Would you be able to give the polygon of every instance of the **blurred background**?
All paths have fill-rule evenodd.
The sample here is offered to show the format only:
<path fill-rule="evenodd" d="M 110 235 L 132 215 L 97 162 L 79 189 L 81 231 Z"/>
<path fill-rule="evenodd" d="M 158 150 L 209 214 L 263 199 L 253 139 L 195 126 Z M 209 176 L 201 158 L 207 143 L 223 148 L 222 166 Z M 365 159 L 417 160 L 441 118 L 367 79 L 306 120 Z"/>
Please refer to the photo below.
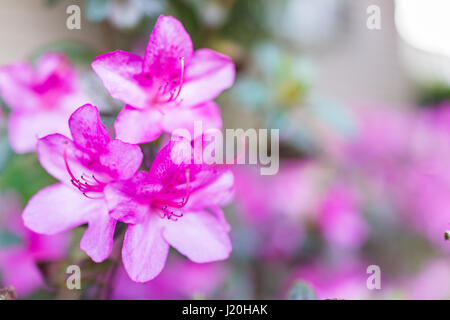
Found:
<path fill-rule="evenodd" d="M 236 187 L 235 201 L 225 210 L 232 229 L 233 253 L 228 261 L 210 264 L 194 264 L 174 253 L 167 267 L 158 278 L 144 285 L 131 283 L 121 269 L 112 276 L 107 272 L 111 261 L 96 265 L 76 247 L 84 227 L 79 228 L 59 242 L 67 244 L 50 256 L 38 255 L 30 245 L 36 235 L 24 229 L 16 219 L 31 195 L 53 181 L 40 166 L 34 153 L 15 155 L 8 144 L 6 120 L 10 110 L 5 102 L 0 117 L 0 283 L 4 286 L 14 285 L 20 298 L 219 299 L 450 299 L 450 244 L 444 240 L 450 217 L 450 21 L 445 15 L 450 6 L 447 0 L 265 0 L 88 0 L 82 1 L 48 0 L 21 1 L 3 0 L 0 9 L 0 66 L 23 60 L 33 62 L 46 52 L 64 52 L 77 68 L 83 93 L 100 108 L 104 122 L 111 125 L 123 105 L 109 96 L 89 66 L 95 56 L 118 49 L 143 53 L 156 19 L 160 14 L 173 15 L 181 21 L 192 38 L 195 48 L 209 47 L 230 56 L 236 64 L 237 74 L 235 85 L 216 99 L 221 108 L 225 128 L 280 128 L 280 172 L 273 176 L 261 176 L 254 166 L 235 167 Z M 65 267 L 71 264 L 81 264 L 83 271 L 83 291 L 65 289 Z M 67 7 L 74 4 L 81 7 L 81 29 L 70 30 L 66 27 Z M 381 288 L 371 288 L 367 267 L 377 265 L 381 275 Z M 110 289 L 107 297 L 103 294 L 106 281 Z"/>

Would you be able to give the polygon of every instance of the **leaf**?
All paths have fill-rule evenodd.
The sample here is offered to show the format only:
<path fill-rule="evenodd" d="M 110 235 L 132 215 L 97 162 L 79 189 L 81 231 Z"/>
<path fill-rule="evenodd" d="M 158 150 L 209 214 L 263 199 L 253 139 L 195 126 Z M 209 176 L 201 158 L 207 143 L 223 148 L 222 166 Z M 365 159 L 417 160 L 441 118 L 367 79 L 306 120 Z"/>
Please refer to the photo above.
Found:
<path fill-rule="evenodd" d="M 310 286 L 309 286 L 305 283 L 301 281 L 296 281 L 288 292 L 287 297 L 288 300 L 317 300 L 317 296 Z"/>

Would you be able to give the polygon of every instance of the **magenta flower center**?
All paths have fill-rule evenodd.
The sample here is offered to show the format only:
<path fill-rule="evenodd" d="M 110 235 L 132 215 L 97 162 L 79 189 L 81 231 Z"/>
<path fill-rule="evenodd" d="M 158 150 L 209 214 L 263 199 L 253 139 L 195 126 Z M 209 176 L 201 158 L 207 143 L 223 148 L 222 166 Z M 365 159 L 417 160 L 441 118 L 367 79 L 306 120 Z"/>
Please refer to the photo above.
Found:
<path fill-rule="evenodd" d="M 155 199 L 150 203 L 154 206 L 160 209 L 162 213 L 161 218 L 166 218 L 170 220 L 174 220 L 175 221 L 183 216 L 183 212 L 177 213 L 173 210 L 180 209 L 186 206 L 189 200 L 191 192 L 190 177 L 189 170 L 186 170 L 186 194 L 182 197 L 180 202 L 171 201 L 166 199 Z"/>
<path fill-rule="evenodd" d="M 86 174 L 83 173 L 79 179 L 75 177 L 75 176 L 70 168 L 68 161 L 67 154 L 66 146 L 65 145 L 63 156 L 66 169 L 71 179 L 72 185 L 82 192 L 84 196 L 91 199 L 96 199 L 88 194 L 97 193 L 102 193 L 106 183 L 99 181 L 93 174 L 88 178 Z"/>

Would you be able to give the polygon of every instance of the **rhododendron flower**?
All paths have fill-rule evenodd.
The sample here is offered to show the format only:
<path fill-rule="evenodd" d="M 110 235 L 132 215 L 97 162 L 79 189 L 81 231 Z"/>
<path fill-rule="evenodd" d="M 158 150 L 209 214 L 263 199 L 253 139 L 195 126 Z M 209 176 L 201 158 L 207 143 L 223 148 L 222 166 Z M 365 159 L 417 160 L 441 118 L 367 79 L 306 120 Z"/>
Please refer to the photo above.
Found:
<path fill-rule="evenodd" d="M 225 266 L 221 263 L 205 263 L 199 264 L 172 255 L 168 260 L 166 267 L 157 278 L 145 284 L 133 282 L 127 275 L 125 270 L 121 267 L 116 274 L 113 284 L 114 290 L 112 296 L 113 299 L 157 299 L 161 300 L 174 299 L 192 299 L 197 297 L 204 298 L 209 298 L 218 288 L 224 282 L 227 272 Z"/>
<path fill-rule="evenodd" d="M 310 264 L 302 266 L 295 271 L 290 281 L 291 285 L 295 280 L 304 282 L 309 285 L 316 294 L 319 299 L 369 299 L 372 292 L 378 290 L 368 290 L 367 285 L 367 276 L 366 269 L 369 264 L 353 259 L 346 259 L 338 263 L 332 263 L 325 261 L 316 261 Z M 384 288 L 387 284 L 383 284 Z"/>
<path fill-rule="evenodd" d="M 46 236 L 35 233 L 24 227 L 20 214 L 21 210 L 19 205 L 15 199 L 9 195 L 0 196 L 0 234 L 3 240 L 0 246 L 0 262 L 1 280 L 2 286 L 13 286 L 20 297 L 30 294 L 36 289 L 40 287 L 44 287 L 44 281 L 42 275 L 37 266 L 38 262 L 62 259 L 70 242 L 70 238 L 68 234 L 61 234 L 50 236 Z"/>
<path fill-rule="evenodd" d="M 222 260 L 228 257 L 231 250 L 231 245 L 228 235 L 229 227 L 224 218 L 220 206 L 227 204 L 231 199 L 233 188 L 233 176 L 229 169 L 215 165 L 193 164 L 193 159 L 184 159 L 186 154 L 192 150 L 191 143 L 184 140 L 171 140 L 157 155 L 149 172 L 139 172 L 129 181 L 118 181 L 108 184 L 105 189 L 105 194 L 110 210 L 111 217 L 129 225 L 125 235 L 122 251 L 123 264 L 131 279 L 137 282 L 144 282 L 150 280 L 159 274 L 164 267 L 170 245 L 186 256 L 192 261 L 200 263 Z"/>
<path fill-rule="evenodd" d="M 102 80 L 105 87 L 113 97 L 127 104 L 119 115 L 115 125 L 117 136 L 121 140 L 132 143 L 144 143 L 155 140 L 163 131 L 170 132 L 176 129 L 183 128 L 189 130 L 192 136 L 194 120 L 202 121 L 204 130 L 211 128 L 221 128 L 221 119 L 218 107 L 212 100 L 233 84 L 235 72 L 234 65 L 229 58 L 210 49 L 200 49 L 194 52 L 191 39 L 179 21 L 172 17 L 160 15 L 150 37 L 144 58 L 128 52 L 116 51 L 102 55 L 97 57 L 92 64 L 94 70 Z"/>
<path fill-rule="evenodd" d="M 10 143 L 14 151 L 18 153 L 34 152 L 37 139 L 52 133 L 70 134 L 67 124 L 67 120 L 76 107 L 84 103 L 86 99 L 79 89 L 77 75 L 74 69 L 69 63 L 66 57 L 60 54 L 52 53 L 44 55 L 40 58 L 35 69 L 28 62 L 19 62 L 0 68 L 0 93 L 2 98 L 11 109 L 8 126 Z"/>
<path fill-rule="evenodd" d="M 349 187 L 344 185 L 335 185 L 327 192 L 319 208 L 318 225 L 323 237 L 328 241 L 330 246 L 337 246 L 350 249 L 358 249 L 364 242 L 367 238 L 368 234 L 368 226 L 361 215 L 358 205 L 356 192 Z"/>
<path fill-rule="evenodd" d="M 254 243 L 256 248 L 251 249 L 263 258 L 276 260 L 289 257 L 299 251 L 305 237 L 304 225 L 307 214 L 311 211 L 315 201 L 317 188 L 314 184 L 317 169 L 312 162 L 294 161 L 281 162 L 278 174 L 271 176 L 261 176 L 256 168 L 248 167 L 238 167 L 234 170 L 236 178 L 236 202 L 240 210 L 241 216 L 247 225 L 244 231 L 244 237 L 254 237 L 254 240 L 246 241 L 246 245 Z"/>
<path fill-rule="evenodd" d="M 80 248 L 84 251 L 96 262 L 100 262 L 107 258 L 112 248 L 113 242 L 113 236 L 116 220 L 109 215 L 105 200 L 103 196 L 105 186 L 112 181 L 131 178 L 139 168 L 143 157 L 140 147 L 117 140 L 110 139 L 104 126 L 101 122 L 97 108 L 88 104 L 76 110 L 69 119 L 69 126 L 73 140 L 59 134 L 52 134 L 40 139 L 37 144 L 37 152 L 40 163 L 47 171 L 61 182 L 45 188 L 40 191 L 30 200 L 23 213 L 23 218 L 26 226 L 36 232 L 44 234 L 54 234 L 87 223 L 88 227 L 80 243 Z"/>

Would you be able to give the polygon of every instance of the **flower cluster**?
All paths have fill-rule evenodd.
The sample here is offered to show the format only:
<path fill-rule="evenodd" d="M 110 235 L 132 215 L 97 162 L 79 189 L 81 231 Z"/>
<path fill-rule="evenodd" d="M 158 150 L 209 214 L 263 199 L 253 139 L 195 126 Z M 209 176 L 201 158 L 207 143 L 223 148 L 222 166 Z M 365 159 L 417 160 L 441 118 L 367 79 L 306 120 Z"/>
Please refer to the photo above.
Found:
<path fill-rule="evenodd" d="M 35 70 L 24 62 L 5 67 L 0 70 L 0 93 L 12 110 L 9 120 L 9 130 L 12 148 L 18 152 L 35 151 L 43 168 L 59 182 L 41 190 L 30 199 L 23 212 L 23 222 L 31 231 L 46 235 L 56 235 L 75 227 L 88 224 L 80 243 L 80 248 L 96 262 L 101 262 L 108 258 L 113 248 L 117 223 L 127 224 L 122 249 L 123 266 L 130 278 L 137 282 L 146 282 L 157 276 L 164 268 L 170 245 L 194 262 L 202 263 L 226 259 L 230 253 L 229 227 L 220 208 L 229 203 L 233 194 L 233 175 L 228 167 L 199 163 L 181 158 L 193 148 L 191 142 L 183 138 L 171 138 L 168 143 L 160 148 L 148 171 L 141 171 L 144 156 L 139 144 L 153 141 L 164 132 L 170 133 L 181 127 L 192 132 L 194 120 L 203 121 L 203 128 L 221 128 L 222 123 L 219 108 L 212 100 L 234 83 L 234 65 L 229 58 L 210 49 L 193 50 L 192 41 L 180 22 L 171 16 L 160 16 L 151 34 L 144 58 L 120 50 L 96 57 L 92 66 L 111 96 L 124 102 L 125 106 L 115 122 L 116 139 L 111 139 L 109 131 L 101 121 L 98 109 L 86 101 L 78 88 L 75 71 L 61 54 L 47 54 L 40 59 Z"/>

